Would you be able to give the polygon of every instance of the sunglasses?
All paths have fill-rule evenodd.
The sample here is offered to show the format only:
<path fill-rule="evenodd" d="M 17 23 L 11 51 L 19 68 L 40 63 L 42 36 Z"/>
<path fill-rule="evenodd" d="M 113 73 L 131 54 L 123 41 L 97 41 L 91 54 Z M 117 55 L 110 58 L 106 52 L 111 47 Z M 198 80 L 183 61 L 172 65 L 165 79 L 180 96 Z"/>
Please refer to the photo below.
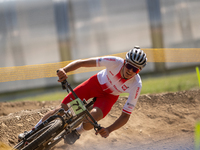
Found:
<path fill-rule="evenodd" d="M 126 62 L 125 67 L 130 70 L 131 68 L 134 73 L 139 73 L 140 69 L 139 69 L 132 65 L 128 63 L 127 64 Z"/>

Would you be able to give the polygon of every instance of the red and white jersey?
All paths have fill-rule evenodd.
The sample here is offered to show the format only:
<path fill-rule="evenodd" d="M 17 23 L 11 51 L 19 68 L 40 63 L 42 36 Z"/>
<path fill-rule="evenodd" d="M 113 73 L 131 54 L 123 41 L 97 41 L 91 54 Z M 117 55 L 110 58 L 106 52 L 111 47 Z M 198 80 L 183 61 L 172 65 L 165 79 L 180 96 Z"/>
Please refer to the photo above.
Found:
<path fill-rule="evenodd" d="M 123 112 L 128 113 L 126 114 L 131 114 L 136 104 L 141 91 L 142 83 L 140 76 L 137 74 L 133 77 L 127 80 L 122 78 L 121 75 L 120 71 L 122 68 L 125 60 L 119 57 L 109 56 L 105 56 L 107 57 L 103 57 L 97 58 L 96 62 L 98 67 L 105 66 L 106 68 L 98 73 L 97 76 L 99 82 L 103 90 L 104 91 L 111 94 L 115 95 L 119 95 L 122 93 L 129 93 L 129 95 L 128 99 L 123 108 Z"/>

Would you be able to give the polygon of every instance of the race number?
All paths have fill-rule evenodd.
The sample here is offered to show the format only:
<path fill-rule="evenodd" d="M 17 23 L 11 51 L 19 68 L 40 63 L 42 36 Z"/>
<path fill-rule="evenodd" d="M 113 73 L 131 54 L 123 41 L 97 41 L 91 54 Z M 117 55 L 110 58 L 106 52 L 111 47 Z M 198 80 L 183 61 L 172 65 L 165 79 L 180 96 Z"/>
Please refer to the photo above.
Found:
<path fill-rule="evenodd" d="M 82 101 L 78 98 L 74 100 L 67 104 L 69 109 L 70 109 L 73 115 L 74 116 L 75 116 L 81 113 L 86 110 L 85 106 Z"/>

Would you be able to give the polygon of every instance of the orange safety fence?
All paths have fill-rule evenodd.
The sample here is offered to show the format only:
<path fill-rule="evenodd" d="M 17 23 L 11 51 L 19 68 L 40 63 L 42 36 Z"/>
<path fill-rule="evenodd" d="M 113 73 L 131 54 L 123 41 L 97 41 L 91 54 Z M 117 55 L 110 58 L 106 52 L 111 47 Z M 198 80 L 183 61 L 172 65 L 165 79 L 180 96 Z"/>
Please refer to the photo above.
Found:
<path fill-rule="evenodd" d="M 56 77 L 56 70 L 69 64 L 72 60 L 68 61 L 66 61 L 54 63 L 40 64 L 34 65 L 18 66 L 10 67 L 6 67 L 0 68 L 0 82 L 5 82 L 19 80 L 27 80 L 41 78 Z M 147 49 L 147 48 L 142 50 L 147 54 L 148 62 L 200 62 L 200 48 L 173 48 L 153 49 Z M 75 71 L 69 72 L 68 75 L 81 73 L 100 70 L 103 68 L 101 67 L 90 67 L 88 68 L 80 68 Z M 126 52 L 122 52 L 124 53 L 113 54 L 112 56 L 116 56 L 120 57 L 125 58 Z"/>

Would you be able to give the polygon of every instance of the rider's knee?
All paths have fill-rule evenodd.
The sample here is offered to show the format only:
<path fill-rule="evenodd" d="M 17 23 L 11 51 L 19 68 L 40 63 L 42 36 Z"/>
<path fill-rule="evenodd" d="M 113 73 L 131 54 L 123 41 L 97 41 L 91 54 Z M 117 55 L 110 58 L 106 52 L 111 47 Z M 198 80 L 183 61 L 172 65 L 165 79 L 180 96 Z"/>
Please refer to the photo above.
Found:
<path fill-rule="evenodd" d="M 97 121 L 101 120 L 103 117 L 103 113 L 101 109 L 97 107 L 95 107 L 90 111 L 92 112 L 90 112 L 93 118 Z"/>
<path fill-rule="evenodd" d="M 60 108 L 63 108 L 65 111 L 69 109 L 67 105 L 62 103 L 60 104 Z"/>

